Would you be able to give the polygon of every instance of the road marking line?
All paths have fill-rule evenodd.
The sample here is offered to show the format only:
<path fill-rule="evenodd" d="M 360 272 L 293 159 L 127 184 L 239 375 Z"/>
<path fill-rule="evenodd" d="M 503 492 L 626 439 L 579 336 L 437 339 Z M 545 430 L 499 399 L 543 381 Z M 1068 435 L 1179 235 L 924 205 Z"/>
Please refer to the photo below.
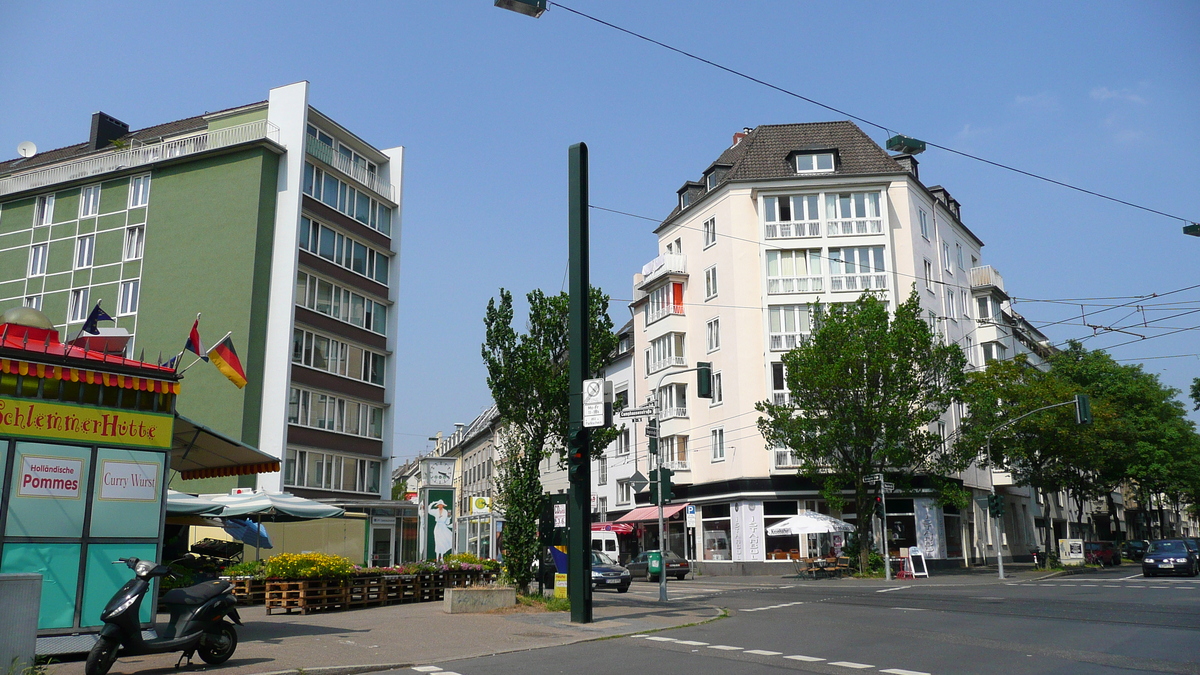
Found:
<path fill-rule="evenodd" d="M 678 641 L 674 638 L 655 636 L 650 636 L 646 638 L 647 640 L 663 642 L 675 642 Z"/>
<path fill-rule="evenodd" d="M 645 638 L 650 637 L 646 634 L 633 634 L 635 635 L 630 635 L 627 637 L 634 638 Z"/>
<path fill-rule="evenodd" d="M 1079 586 L 1084 587 L 1097 587 L 1097 585 L 1095 584 L 1082 584 Z"/>
<path fill-rule="evenodd" d="M 699 641 L 683 640 L 676 640 L 677 644 L 693 646 L 708 646 L 709 643 Z"/>
<path fill-rule="evenodd" d="M 708 648 L 713 649 L 727 651 L 737 651 L 745 649 L 737 646 L 722 645 L 709 645 Z"/>
<path fill-rule="evenodd" d="M 1108 588 L 1121 588 L 1121 586 L 1115 585 L 1106 585 L 1103 587 Z"/>
<path fill-rule="evenodd" d="M 892 675 L 931 675 L 930 673 L 919 671 L 914 671 L 902 669 L 887 669 L 879 671 L 883 673 L 888 673 Z"/>
<path fill-rule="evenodd" d="M 752 654 L 766 656 L 777 656 L 783 653 L 777 651 L 761 650 L 747 650 L 743 653 Z"/>
<path fill-rule="evenodd" d="M 823 661 L 826 659 L 801 655 L 791 655 L 789 656 L 785 656 L 782 658 L 793 660 L 808 662 L 816 662 Z"/>
<path fill-rule="evenodd" d="M 878 593 L 888 592 L 901 590 L 911 588 L 910 584 L 905 586 L 902 586 L 891 588 L 884 589 L 876 591 Z"/>
<path fill-rule="evenodd" d="M 442 668 L 435 666 L 422 666 L 418 667 L 413 667 L 412 670 L 420 672 L 435 672 L 442 671 Z"/>
<path fill-rule="evenodd" d="M 922 608 L 898 607 L 892 607 L 891 609 L 895 610 L 908 611 L 927 611 L 926 609 Z"/>
<path fill-rule="evenodd" d="M 1126 577 L 1118 579 L 1121 580 L 1126 580 L 1133 579 L 1137 578 L 1141 576 L 1141 574 L 1137 574 Z"/>
<path fill-rule="evenodd" d="M 1168 586 L 1151 586 L 1148 588 L 1155 589 L 1169 589 L 1172 587 Z"/>
<path fill-rule="evenodd" d="M 1077 585 L 1075 584 L 1059 584 L 1060 586 L 1065 587 L 1074 587 Z"/>
<path fill-rule="evenodd" d="M 837 662 L 830 662 L 829 665 L 837 666 L 854 669 L 867 669 L 874 668 L 873 665 L 844 661 L 839 661 Z"/>

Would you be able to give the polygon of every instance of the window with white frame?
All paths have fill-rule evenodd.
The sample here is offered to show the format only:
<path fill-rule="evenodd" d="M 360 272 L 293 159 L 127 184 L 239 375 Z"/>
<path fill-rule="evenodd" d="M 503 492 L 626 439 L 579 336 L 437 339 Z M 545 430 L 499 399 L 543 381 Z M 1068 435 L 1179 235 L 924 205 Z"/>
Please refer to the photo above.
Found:
<path fill-rule="evenodd" d="M 99 204 L 101 188 L 99 184 L 82 188 L 80 197 L 79 217 L 97 216 L 99 212 Z"/>
<path fill-rule="evenodd" d="M 974 367 L 975 363 L 974 356 L 974 347 L 973 338 L 969 336 L 965 338 L 965 343 L 964 348 L 967 365 L 970 367 Z"/>
<path fill-rule="evenodd" d="M 602 455 L 598 461 L 598 468 L 597 485 L 606 485 L 608 481 L 608 462 L 607 457 Z"/>
<path fill-rule="evenodd" d="M 340 339 L 330 337 L 297 327 L 293 332 L 293 345 L 292 362 L 319 370 L 361 381 L 383 386 L 385 381 L 386 356 Z"/>
<path fill-rule="evenodd" d="M 798 173 L 827 172 L 834 170 L 834 157 L 833 153 L 814 153 L 810 154 L 798 154 L 795 156 L 796 162 L 796 169 Z"/>
<path fill-rule="evenodd" d="M 85 320 L 88 316 L 90 311 L 89 301 L 90 297 L 90 289 L 84 288 L 72 290 L 70 294 L 68 314 L 68 322 L 76 322 Z"/>
<path fill-rule="evenodd" d="M 1007 348 L 1002 344 L 998 342 L 985 342 L 981 344 L 983 352 L 984 364 L 997 360 L 1004 360 L 1006 357 Z"/>
<path fill-rule="evenodd" d="M 918 213 L 919 227 L 921 236 L 927 240 L 929 240 L 929 233 L 928 214 L 922 209 L 918 209 Z"/>
<path fill-rule="evenodd" d="M 631 447 L 631 434 L 630 430 L 627 426 L 619 432 L 614 442 L 614 455 L 619 456 L 629 455 Z"/>
<path fill-rule="evenodd" d="M 880 196 L 878 192 L 856 192 L 852 193 L 825 193 L 825 214 L 828 224 L 828 234 L 832 236 L 847 235 L 878 234 L 883 232 L 883 225 L 880 213 Z"/>
<path fill-rule="evenodd" d="M 668 464 L 668 468 L 677 469 L 688 469 L 688 453 L 687 448 L 688 440 L 688 436 L 678 434 L 665 437 L 660 441 L 660 452 L 664 463 Z"/>
<path fill-rule="evenodd" d="M 366 193 L 340 180 L 332 174 L 305 162 L 302 191 L 306 194 L 371 228 L 390 236 L 392 212 L 390 207 L 376 200 Z"/>
<path fill-rule="evenodd" d="M 76 238 L 75 257 L 74 268 L 79 269 L 92 267 L 94 259 L 94 247 L 95 239 L 94 235 L 85 235 Z"/>
<path fill-rule="evenodd" d="M 141 259 L 143 257 L 145 236 L 145 225 L 134 225 L 126 228 L 123 252 L 123 259 L 128 261 Z"/>
<path fill-rule="evenodd" d="M 42 295 L 34 295 L 32 296 L 26 296 L 23 301 L 23 306 L 41 311 L 42 307 Z"/>
<path fill-rule="evenodd" d="M 289 423 L 307 427 L 378 439 L 382 438 L 383 428 L 383 408 L 378 405 L 358 401 L 318 391 L 292 387 L 289 403 Z"/>
<path fill-rule="evenodd" d="M 138 309 L 140 290 L 140 280 L 125 281 L 121 283 L 119 291 L 118 315 L 127 315 L 136 313 Z"/>
<path fill-rule="evenodd" d="M 956 264 L 959 270 L 964 270 L 964 261 L 963 248 L 960 242 L 955 244 L 956 252 Z"/>
<path fill-rule="evenodd" d="M 307 217 L 302 217 L 299 235 L 299 247 L 365 277 L 386 285 L 389 277 L 390 256 L 379 250 Z"/>
<path fill-rule="evenodd" d="M 626 480 L 617 480 L 617 503 L 622 505 L 631 503 L 633 499 L 633 491 L 630 483 Z"/>
<path fill-rule="evenodd" d="M 28 276 L 40 276 L 46 274 L 48 245 L 44 243 L 42 244 L 36 244 L 30 247 L 29 261 L 28 266 Z"/>
<path fill-rule="evenodd" d="M 705 269 L 705 299 L 707 300 L 716 297 L 717 293 L 717 270 L 716 265 Z"/>
<path fill-rule="evenodd" d="M 767 268 L 767 294 L 783 294 L 803 292 L 823 292 L 823 279 L 821 275 L 821 249 L 812 249 L 808 250 L 766 250 Z"/>
<path fill-rule="evenodd" d="M 946 272 L 951 274 L 953 273 L 950 255 L 949 242 L 942 241 L 942 249 L 943 265 Z"/>
<path fill-rule="evenodd" d="M 706 344 L 707 352 L 712 352 L 717 350 L 721 347 L 720 324 L 720 317 L 715 317 L 707 321 L 706 326 Z"/>
<path fill-rule="evenodd" d="M 927 258 L 923 262 L 923 268 L 925 288 L 930 292 L 933 293 L 933 267 L 931 262 Z"/>
<path fill-rule="evenodd" d="M 648 325 L 668 315 L 684 315 L 683 294 L 683 283 L 671 282 L 658 287 L 649 292 L 645 310 L 645 324 Z"/>
<path fill-rule="evenodd" d="M 714 371 L 712 374 L 712 396 L 710 402 L 710 406 L 720 405 L 723 401 L 723 379 L 721 371 Z"/>
<path fill-rule="evenodd" d="M 874 289 L 885 289 L 887 284 L 886 267 L 883 246 L 829 248 L 830 286 L 832 291 L 860 291 Z"/>
<path fill-rule="evenodd" d="M 768 307 L 769 349 L 773 351 L 784 351 L 793 349 L 802 344 L 807 337 L 811 330 L 809 311 L 808 305 L 784 305 Z"/>
<path fill-rule="evenodd" d="M 780 362 L 775 362 L 771 364 L 771 388 L 772 402 L 776 405 L 789 405 L 791 402 L 790 391 L 788 388 L 786 380 L 786 368 L 784 364 Z"/>
<path fill-rule="evenodd" d="M 970 312 L 971 307 L 970 298 L 966 289 L 961 292 L 961 300 L 960 304 L 961 316 L 966 319 L 971 319 Z"/>
<path fill-rule="evenodd" d="M 129 208 L 142 207 L 148 204 L 151 180 L 151 174 L 143 174 L 145 175 L 135 176 L 130 179 Z"/>
<path fill-rule="evenodd" d="M 681 238 L 678 238 L 666 244 L 665 250 L 666 254 L 683 254 Z"/>
<path fill-rule="evenodd" d="M 764 214 L 765 238 L 815 237 L 820 235 L 819 194 L 770 197 L 764 197 Z"/>
<path fill-rule="evenodd" d="M 35 203 L 34 221 L 32 225 L 37 226 L 50 225 L 53 221 L 53 215 L 55 199 L 55 194 L 38 196 Z"/>
<path fill-rule="evenodd" d="M 703 223 L 703 244 L 705 248 L 712 246 L 716 243 L 715 218 L 710 218 Z"/>
<path fill-rule="evenodd" d="M 295 304 L 385 336 L 387 328 L 387 306 L 334 283 L 300 270 L 297 274 L 295 294 Z"/>
<path fill-rule="evenodd" d="M 685 351 L 685 334 L 672 332 L 651 341 L 647 354 L 647 360 L 646 369 L 648 374 L 657 372 L 673 366 L 686 366 Z"/>
<path fill-rule="evenodd" d="M 284 463 L 284 485 L 289 486 L 371 494 L 378 494 L 380 490 L 382 463 L 377 460 L 347 455 L 311 450 L 288 448 Z"/>
<path fill-rule="evenodd" d="M 990 305 L 990 299 L 985 296 L 983 297 L 977 297 L 976 300 L 978 308 L 978 318 L 981 320 L 986 320 L 991 318 Z"/>
<path fill-rule="evenodd" d="M 947 445 L 947 440 L 946 423 L 943 421 L 937 421 L 937 432 L 940 443 L 940 449 L 944 451 Z"/>
<path fill-rule="evenodd" d="M 687 405 L 686 384 L 668 384 L 657 390 L 657 398 L 661 419 L 680 418 L 688 417 Z"/>
<path fill-rule="evenodd" d="M 946 312 L 947 318 L 956 322 L 958 314 L 956 305 L 957 299 L 957 293 L 952 289 L 947 289 L 945 294 Z"/>
<path fill-rule="evenodd" d="M 711 429 L 710 435 L 711 455 L 712 462 L 724 461 L 725 457 L 725 441 L 723 428 Z"/>

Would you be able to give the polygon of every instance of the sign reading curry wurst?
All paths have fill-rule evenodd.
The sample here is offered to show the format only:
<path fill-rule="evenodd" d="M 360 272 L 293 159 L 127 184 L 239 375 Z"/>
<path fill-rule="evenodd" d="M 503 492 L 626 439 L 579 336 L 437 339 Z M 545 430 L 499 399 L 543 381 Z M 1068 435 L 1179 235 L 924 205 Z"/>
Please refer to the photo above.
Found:
<path fill-rule="evenodd" d="M 167 414 L 92 407 L 31 399 L 16 399 L 0 397 L 0 436 L 7 436 L 74 441 L 111 445 L 166 449 L 170 447 L 174 416 Z"/>

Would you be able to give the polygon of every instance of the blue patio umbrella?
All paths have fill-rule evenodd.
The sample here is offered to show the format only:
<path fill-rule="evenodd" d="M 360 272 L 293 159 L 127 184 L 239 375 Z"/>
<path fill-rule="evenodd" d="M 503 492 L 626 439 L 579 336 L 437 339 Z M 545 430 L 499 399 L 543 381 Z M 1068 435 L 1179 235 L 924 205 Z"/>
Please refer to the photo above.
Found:
<path fill-rule="evenodd" d="M 240 518 L 225 518 L 223 525 L 223 529 L 236 540 L 259 548 L 272 549 L 273 545 L 263 524 Z"/>

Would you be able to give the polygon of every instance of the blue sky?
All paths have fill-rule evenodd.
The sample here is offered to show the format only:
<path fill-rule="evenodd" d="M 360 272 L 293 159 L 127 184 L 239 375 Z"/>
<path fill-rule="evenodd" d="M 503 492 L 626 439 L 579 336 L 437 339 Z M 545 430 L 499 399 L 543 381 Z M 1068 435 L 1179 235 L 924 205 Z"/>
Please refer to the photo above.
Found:
<path fill-rule="evenodd" d="M 45 149 L 85 141 L 91 112 L 104 110 L 137 128 L 263 99 L 271 87 L 308 79 L 312 103 L 378 147 L 407 146 L 401 267 L 397 456 L 409 457 L 430 448 L 427 437 L 471 419 L 490 403 L 480 354 L 485 304 L 499 289 L 560 291 L 566 270 L 566 156 L 571 142 L 590 145 L 592 204 L 656 218 L 667 215 L 682 182 L 696 179 L 744 125 L 834 120 L 841 116 L 697 63 L 553 7 L 538 21 L 493 8 L 490 0 L 352 3 L 37 3 L 10 0 L 0 7 L 0 155 L 8 159 L 25 139 Z M 663 2 L 566 0 L 567 5 L 914 136 L 1198 221 L 1196 147 L 1200 131 L 1200 5 L 1194 2 L 1064 3 Z M 1087 196 L 932 149 L 920 157 L 922 180 L 944 185 L 962 204 L 964 222 L 986 242 L 983 259 L 1001 272 L 1020 312 L 1037 324 L 1070 320 L 1045 330 L 1056 341 L 1091 335 L 1077 304 L 1029 301 L 1077 298 L 1122 298 L 1085 301 L 1089 322 L 1157 336 L 1168 329 L 1136 329 L 1130 325 L 1200 308 L 1200 288 L 1097 313 L 1108 305 L 1200 284 L 1200 239 L 1181 235 L 1181 222 Z M 657 254 L 652 222 L 604 213 L 592 213 L 592 280 L 614 297 L 614 321 L 627 320 L 632 274 Z M 1200 331 L 1191 330 L 1114 348 L 1115 359 L 1145 359 L 1146 368 L 1180 389 L 1200 374 Z M 1174 328 L 1200 327 L 1199 312 L 1150 325 Z M 1097 349 L 1137 338 L 1109 332 L 1084 343 Z M 863 128 L 881 144 L 885 132 Z"/>

